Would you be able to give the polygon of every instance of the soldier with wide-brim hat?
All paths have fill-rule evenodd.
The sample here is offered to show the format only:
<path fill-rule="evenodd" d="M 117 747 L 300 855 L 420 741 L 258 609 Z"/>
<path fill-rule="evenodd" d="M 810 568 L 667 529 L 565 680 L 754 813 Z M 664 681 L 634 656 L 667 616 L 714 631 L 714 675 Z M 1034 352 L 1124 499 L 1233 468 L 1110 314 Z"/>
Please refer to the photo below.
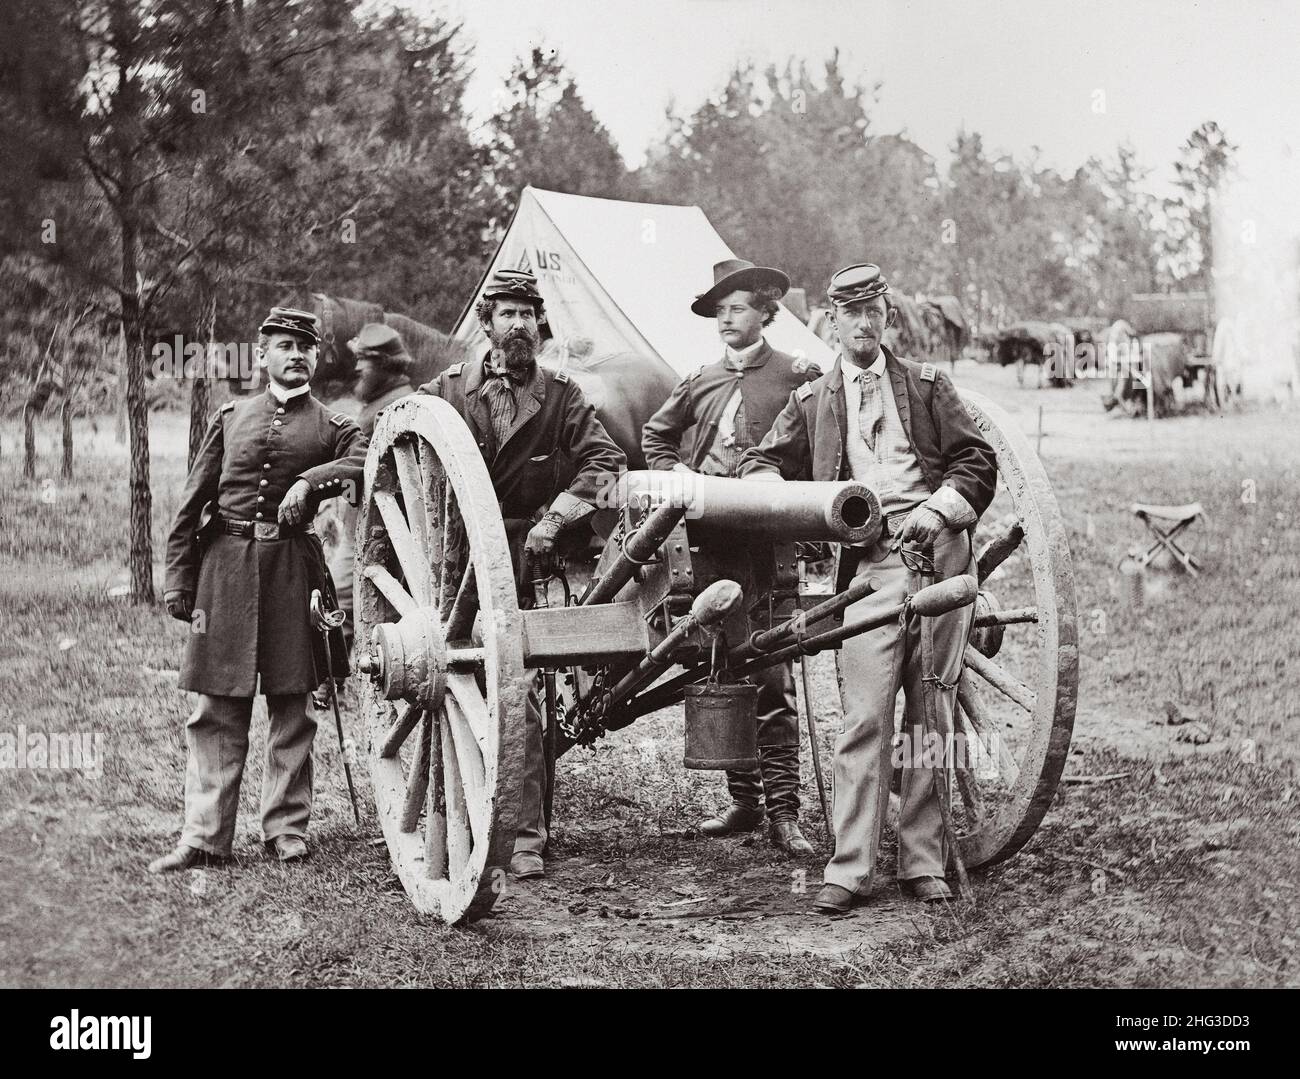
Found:
<path fill-rule="evenodd" d="M 642 445 L 648 468 L 735 477 L 744 450 L 759 443 L 794 391 L 821 372 L 797 357 L 775 350 L 762 334 L 779 313 L 779 300 L 789 289 L 789 280 L 783 272 L 734 257 L 714 265 L 714 285 L 691 304 L 692 312 L 716 320 L 721 347 L 699 369 L 681 381 L 643 428 Z M 766 821 L 773 846 L 795 856 L 811 856 L 815 851 L 799 829 L 800 789 L 799 734 L 791 661 L 756 671 L 758 767 L 726 772 L 731 805 L 697 824 L 701 834 L 714 837 L 755 830 Z M 748 567 L 769 567 L 775 562 L 771 543 L 748 543 L 741 562 Z M 728 561 L 732 552 L 718 552 Z"/>
<path fill-rule="evenodd" d="M 737 291 L 754 292 L 765 287 L 775 287 L 778 291 L 778 299 L 789 290 L 790 284 L 788 276 L 778 269 L 759 266 L 747 260 L 732 258 L 717 262 L 713 267 L 714 281 L 713 286 L 697 296 L 691 306 L 692 312 L 702 317 L 713 319 L 716 315 L 716 306 L 719 299 Z"/>

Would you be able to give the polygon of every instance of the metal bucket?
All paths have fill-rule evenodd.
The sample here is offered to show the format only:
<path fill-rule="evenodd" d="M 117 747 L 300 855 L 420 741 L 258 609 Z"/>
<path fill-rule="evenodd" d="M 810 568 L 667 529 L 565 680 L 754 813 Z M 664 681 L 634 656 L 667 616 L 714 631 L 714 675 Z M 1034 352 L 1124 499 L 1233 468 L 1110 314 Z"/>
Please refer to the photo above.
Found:
<path fill-rule="evenodd" d="M 685 716 L 685 767 L 695 769 L 747 770 L 757 767 L 757 738 L 756 705 L 758 686 L 751 684 L 720 684 L 710 682 L 686 687 L 684 693 Z"/>

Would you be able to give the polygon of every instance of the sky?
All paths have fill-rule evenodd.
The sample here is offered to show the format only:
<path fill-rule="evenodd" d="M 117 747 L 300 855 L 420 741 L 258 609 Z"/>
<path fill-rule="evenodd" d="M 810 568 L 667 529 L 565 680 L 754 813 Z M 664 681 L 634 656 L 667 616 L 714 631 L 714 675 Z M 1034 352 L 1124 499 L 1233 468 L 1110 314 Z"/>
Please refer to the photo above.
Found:
<path fill-rule="evenodd" d="M 1153 169 L 1149 189 L 1166 195 L 1180 144 L 1198 123 L 1214 118 L 1241 149 L 1241 159 L 1266 168 L 1284 143 L 1300 150 L 1300 4 L 1267 0 L 1181 0 L 999 0 L 987 3 L 901 0 L 787 0 L 532 0 L 528 3 L 490 4 L 479 0 L 405 0 L 406 6 L 461 21 L 474 54 L 467 104 L 479 122 L 492 114 L 513 60 L 538 44 L 558 50 L 588 106 L 609 130 L 630 166 L 642 163 L 647 145 L 663 137 L 668 104 L 688 113 L 720 89 L 737 61 L 784 63 L 790 55 L 808 60 L 814 72 L 837 46 L 846 75 L 867 85 L 883 82 L 872 116 L 876 133 L 904 132 L 945 166 L 953 136 L 961 128 L 982 133 L 986 148 L 1026 157 L 1037 147 L 1043 164 L 1071 173 L 1090 156 L 1112 157 L 1120 141 L 1132 142 L 1142 163 Z"/>

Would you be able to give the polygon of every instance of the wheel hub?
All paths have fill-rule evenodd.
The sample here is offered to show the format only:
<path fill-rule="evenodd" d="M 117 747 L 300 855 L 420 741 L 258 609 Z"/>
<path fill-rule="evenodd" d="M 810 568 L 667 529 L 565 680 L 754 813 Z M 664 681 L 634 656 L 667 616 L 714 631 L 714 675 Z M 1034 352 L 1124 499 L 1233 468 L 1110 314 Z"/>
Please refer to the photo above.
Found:
<path fill-rule="evenodd" d="M 445 692 L 448 661 L 446 642 L 434 608 L 422 608 L 405 616 L 396 623 L 381 623 L 374 626 L 371 637 L 371 653 L 358 662 L 358 669 L 369 676 L 386 700 L 407 700 L 425 708 L 440 707 Z"/>

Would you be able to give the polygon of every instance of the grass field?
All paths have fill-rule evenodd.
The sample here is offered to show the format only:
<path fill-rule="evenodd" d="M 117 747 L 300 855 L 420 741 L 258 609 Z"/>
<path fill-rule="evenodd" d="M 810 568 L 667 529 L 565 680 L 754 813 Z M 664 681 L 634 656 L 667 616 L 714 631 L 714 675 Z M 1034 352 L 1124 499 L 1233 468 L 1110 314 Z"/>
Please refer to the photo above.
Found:
<path fill-rule="evenodd" d="M 339 986 L 439 985 L 780 986 L 1296 986 L 1300 904 L 1300 795 L 1295 791 L 1300 721 L 1300 664 L 1295 663 L 1300 587 L 1300 415 L 1271 408 L 1147 422 L 1104 417 L 1095 384 L 1064 390 L 1017 390 L 1011 372 L 962 364 L 957 380 L 997 397 L 1033 433 L 1044 406 L 1042 454 L 1071 536 L 1080 615 L 1081 686 L 1074 745 L 1057 798 L 1041 829 L 1017 858 L 976 877 L 976 901 L 939 913 L 899 897 L 888 846 L 876 898 L 849 918 L 826 920 L 808 909 L 822 866 L 778 859 L 764 841 L 692 839 L 691 824 L 722 797 L 721 777 L 681 769 L 681 717 L 664 713 L 561 761 L 556 831 L 546 880 L 507 892 L 493 916 L 468 928 L 448 928 L 411 910 L 388 864 L 370 805 L 360 836 L 352 823 L 332 730 L 320 728 L 313 859 L 290 870 L 268 862 L 255 838 L 260 759 L 249 759 L 234 868 L 152 878 L 142 867 L 173 843 L 179 827 L 187 697 L 175 688 L 184 632 L 161 608 L 138 608 L 112 593 L 126 578 L 126 457 L 107 424 L 79 427 L 79 474 L 70 484 L 57 479 L 56 424 L 43 433 L 40 481 L 21 479 L 21 433 L 11 421 L 0 428 L 0 732 L 101 732 L 103 754 L 97 770 L 0 769 L 0 983 L 9 986 Z M 1206 568 L 1199 579 L 1152 574 L 1143 608 L 1127 607 L 1117 562 L 1143 531 L 1126 507 L 1134 501 L 1203 502 L 1208 514 L 1186 537 Z M 179 416 L 154 417 L 154 545 L 159 554 L 183 477 L 183 426 Z M 814 664 L 827 754 L 836 728 L 829 655 Z M 1167 725 L 1165 701 L 1198 718 L 1210 740 L 1200 745 L 1178 740 L 1192 725 Z M 810 772 L 804 785 L 806 832 L 825 845 Z M 266 728 L 258 706 L 253 744 Z"/>

